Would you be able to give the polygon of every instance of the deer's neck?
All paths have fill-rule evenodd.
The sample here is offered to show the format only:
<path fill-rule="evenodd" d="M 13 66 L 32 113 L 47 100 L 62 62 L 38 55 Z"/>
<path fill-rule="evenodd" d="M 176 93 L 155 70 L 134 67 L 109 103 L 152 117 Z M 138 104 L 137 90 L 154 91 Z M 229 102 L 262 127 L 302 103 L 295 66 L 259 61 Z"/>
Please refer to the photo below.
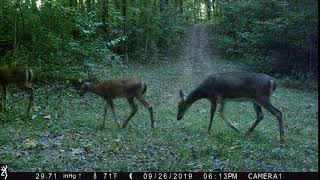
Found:
<path fill-rule="evenodd" d="M 187 97 L 186 101 L 188 102 L 186 103 L 192 104 L 196 101 L 200 99 L 202 99 L 206 97 L 204 92 L 201 87 L 199 87 L 197 88 L 190 93 Z"/>
<path fill-rule="evenodd" d="M 104 97 L 106 96 L 106 94 L 103 90 L 102 88 L 97 85 L 94 85 L 92 86 L 87 90 L 99 96 Z"/>

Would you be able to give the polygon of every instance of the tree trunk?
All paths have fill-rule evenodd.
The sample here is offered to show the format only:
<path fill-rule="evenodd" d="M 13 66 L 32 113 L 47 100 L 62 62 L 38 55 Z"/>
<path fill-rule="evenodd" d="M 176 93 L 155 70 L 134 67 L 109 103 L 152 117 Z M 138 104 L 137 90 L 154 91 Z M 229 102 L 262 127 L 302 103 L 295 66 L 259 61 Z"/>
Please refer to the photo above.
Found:
<path fill-rule="evenodd" d="M 101 0 L 102 2 L 101 7 L 102 5 L 102 9 L 101 18 L 103 19 L 101 19 L 103 26 L 103 27 L 106 31 L 108 28 L 109 11 L 109 3 L 108 1 L 110 0 Z"/>
<path fill-rule="evenodd" d="M 15 50 L 17 47 L 17 43 L 18 45 L 17 40 L 17 22 L 18 16 L 17 18 L 18 14 L 18 10 L 16 8 L 15 12 L 14 21 L 14 42 L 13 46 Z"/>
<path fill-rule="evenodd" d="M 120 4 L 119 0 L 114 0 L 114 3 L 117 11 L 118 10 L 120 13 Z"/>
<path fill-rule="evenodd" d="M 178 13 L 179 11 L 179 1 L 181 0 L 175 0 L 174 3 L 174 13 Z"/>
<path fill-rule="evenodd" d="M 86 0 L 87 12 L 90 12 L 91 10 L 91 0 Z"/>
<path fill-rule="evenodd" d="M 131 39 L 130 37 L 131 43 L 129 43 L 129 45 L 131 48 L 131 50 L 135 51 L 135 48 L 139 46 L 138 44 L 138 40 L 137 33 L 134 31 L 135 32 L 131 33 Z M 130 27 L 136 28 L 138 27 L 139 19 L 139 15 L 135 10 L 133 14 L 132 12 L 129 16 L 131 16 L 136 17 L 132 19 L 134 20 L 131 20 L 131 24 L 132 23 Z M 138 0 L 131 0 L 131 6 L 135 8 L 135 9 L 139 9 L 139 7 Z M 133 46 L 130 45 L 133 44 Z"/>
<path fill-rule="evenodd" d="M 207 12 L 208 20 L 211 20 L 211 4 L 210 0 L 207 0 Z"/>
<path fill-rule="evenodd" d="M 80 11 L 81 12 L 85 11 L 84 10 L 84 4 L 83 0 L 79 0 L 78 4 L 78 8 Z"/>
<path fill-rule="evenodd" d="M 202 17 L 201 4 L 200 0 L 198 0 L 198 7 L 199 17 L 200 23 L 202 21 Z"/>
<path fill-rule="evenodd" d="M 124 49 L 123 48 L 124 55 L 124 59 L 127 63 L 128 61 L 128 43 L 127 38 L 128 40 L 127 29 L 127 0 L 122 0 L 122 9 L 123 13 L 124 21 L 123 31 L 125 36 L 127 36 L 126 41 L 125 39 L 123 47 Z"/>
<path fill-rule="evenodd" d="M 167 33 L 165 29 L 167 22 L 168 5 L 168 0 L 161 0 L 160 3 L 160 8 L 161 18 L 160 27 L 161 33 L 159 39 L 158 45 L 161 47 L 166 47 L 167 43 L 166 41 Z"/>
<path fill-rule="evenodd" d="M 194 21 L 197 22 L 198 16 L 198 9 L 197 5 L 198 7 L 197 2 L 198 1 L 194 0 L 193 9 L 194 9 L 193 14 L 194 12 Z"/>
<path fill-rule="evenodd" d="M 211 6 L 214 11 L 215 5 L 215 0 L 212 0 L 212 6 Z"/>

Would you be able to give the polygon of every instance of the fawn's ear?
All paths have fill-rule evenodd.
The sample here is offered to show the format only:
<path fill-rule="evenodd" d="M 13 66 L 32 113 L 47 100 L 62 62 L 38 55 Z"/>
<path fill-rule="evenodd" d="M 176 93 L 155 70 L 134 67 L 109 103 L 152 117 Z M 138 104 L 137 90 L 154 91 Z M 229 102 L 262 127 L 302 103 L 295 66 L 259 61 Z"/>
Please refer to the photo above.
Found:
<path fill-rule="evenodd" d="M 66 88 L 69 88 L 71 84 L 72 83 L 68 80 L 66 80 L 66 85 L 67 83 Z"/>

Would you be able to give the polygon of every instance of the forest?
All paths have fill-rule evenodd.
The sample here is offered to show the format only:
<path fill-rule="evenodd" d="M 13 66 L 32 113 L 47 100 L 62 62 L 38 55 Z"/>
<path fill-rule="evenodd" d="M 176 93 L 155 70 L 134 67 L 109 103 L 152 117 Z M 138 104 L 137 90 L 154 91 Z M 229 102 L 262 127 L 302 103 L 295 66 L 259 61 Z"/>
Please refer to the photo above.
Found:
<path fill-rule="evenodd" d="M 289 171 L 318 172 L 318 1 L 278 0 L 0 0 L 0 98 L 0 164 L 8 164 L 11 171 Z M 199 101 L 181 107 L 183 103 L 209 75 L 226 72 L 233 74 L 237 72 L 248 73 L 263 73 L 273 78 L 268 91 L 272 92 L 271 101 L 276 110 L 270 109 L 262 103 L 234 102 L 221 103 L 212 99 Z M 113 93 L 128 98 L 106 98 L 99 91 L 116 88 Z M 247 137 L 244 132 L 255 122 L 260 124 Z M 117 86 L 128 86 L 135 82 L 123 96 Z M 120 77 L 101 87 L 91 85 Z M 239 128 L 239 134 L 233 130 L 225 116 Z M 213 105 L 218 102 L 217 112 L 213 118 Z M 227 79 L 222 79 L 228 88 L 236 85 L 226 83 Z M 178 121 L 182 109 L 184 118 Z M 264 76 L 259 83 L 269 80 Z M 207 132 L 209 122 L 212 130 Z M 284 129 L 280 125 L 281 115 Z M 128 94 L 133 94 L 134 98 L 130 99 Z M 281 136 L 284 132 L 284 143 Z"/>

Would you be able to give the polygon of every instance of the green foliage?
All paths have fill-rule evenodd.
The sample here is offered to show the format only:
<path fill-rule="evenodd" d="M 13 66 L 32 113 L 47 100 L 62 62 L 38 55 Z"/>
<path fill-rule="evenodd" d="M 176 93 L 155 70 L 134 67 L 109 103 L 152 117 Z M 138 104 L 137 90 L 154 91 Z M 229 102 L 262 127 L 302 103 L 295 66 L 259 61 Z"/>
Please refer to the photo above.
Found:
<path fill-rule="evenodd" d="M 20 64 L 25 64 L 35 69 L 37 80 L 45 80 L 49 78 L 67 79 L 77 75 L 80 67 L 81 74 L 92 74 L 97 67 L 97 64 L 117 66 L 122 63 L 121 57 L 129 53 L 130 60 L 138 59 L 156 54 L 162 50 L 168 49 L 169 46 L 160 46 L 162 40 L 170 44 L 175 44 L 183 32 L 185 23 L 183 14 L 174 12 L 173 1 L 169 1 L 168 7 L 170 7 L 166 13 L 160 13 L 160 3 L 147 1 L 128 1 L 125 7 L 117 1 L 99 1 L 99 3 L 93 1 L 79 2 L 71 4 L 64 0 L 50 1 L 49 0 L 39 1 L 6 0 L 0 2 L 0 52 L 1 66 Z M 102 13 L 102 2 L 109 3 L 106 11 Z M 166 26 L 160 27 L 161 22 L 165 22 Z M 105 21 L 100 20 L 105 17 Z M 123 13 L 126 8 L 126 14 Z"/>
<path fill-rule="evenodd" d="M 246 1 L 240 0 L 235 1 L 218 1 L 217 6 L 218 11 L 215 11 L 215 17 L 213 22 L 218 34 L 215 41 L 220 49 L 228 55 L 237 58 L 247 59 L 247 57 L 256 57 L 255 63 L 251 63 L 258 71 L 262 71 L 273 74 L 281 74 L 294 75 L 298 76 L 302 73 L 310 73 L 314 77 L 317 75 L 318 57 L 317 51 L 318 47 L 318 15 L 317 2 L 313 1 L 299 2 L 295 1 L 277 0 L 268 1 L 262 0 L 250 0 Z M 291 71 L 295 68 L 295 72 Z"/>

